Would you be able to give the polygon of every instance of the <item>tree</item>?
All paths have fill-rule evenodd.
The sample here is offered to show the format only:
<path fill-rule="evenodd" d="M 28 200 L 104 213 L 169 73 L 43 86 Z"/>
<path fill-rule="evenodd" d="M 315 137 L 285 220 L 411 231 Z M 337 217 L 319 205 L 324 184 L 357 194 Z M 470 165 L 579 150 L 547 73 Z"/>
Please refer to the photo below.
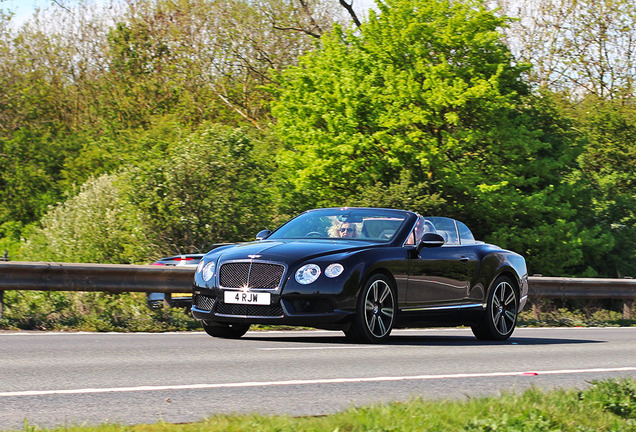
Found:
<path fill-rule="evenodd" d="M 609 98 L 629 96 L 634 97 L 636 69 L 636 4 L 629 0 L 537 0 L 530 2 L 521 2 L 506 0 L 497 0 L 504 13 L 518 18 L 507 32 L 511 45 L 521 60 L 534 64 L 530 79 L 538 85 L 556 91 L 566 91 L 573 97 L 579 99 L 588 93 L 601 98 Z"/>
<path fill-rule="evenodd" d="M 598 226 L 604 235 L 611 237 L 610 249 L 605 248 L 601 251 L 589 251 L 595 255 L 591 258 L 598 263 L 599 273 L 604 276 L 613 277 L 634 276 L 636 272 L 636 147 L 633 140 L 636 135 L 636 104 L 613 100 L 599 100 L 595 95 L 589 95 L 579 105 L 575 105 L 575 112 L 579 127 L 583 130 L 589 141 L 584 152 L 579 158 L 578 180 L 586 186 L 584 214 L 586 222 Z"/>
<path fill-rule="evenodd" d="M 169 254 L 206 251 L 212 243 L 252 240 L 259 230 L 271 225 L 273 204 L 269 176 L 272 169 L 266 151 L 255 146 L 253 138 L 243 130 L 207 124 L 190 133 L 185 133 L 183 137 L 168 148 L 167 157 L 161 161 L 154 160 L 130 172 L 130 200 L 144 216 L 145 230 L 156 238 L 156 243 L 163 254 Z"/>
<path fill-rule="evenodd" d="M 41 261 L 111 263 L 145 263 L 153 250 L 152 236 L 148 236 L 139 221 L 143 218 L 130 203 L 123 192 L 126 183 L 121 176 L 106 174 L 88 181 L 82 186 L 77 194 L 69 197 L 66 201 L 51 208 L 41 221 L 41 226 L 35 229 L 23 247 L 21 253 L 26 259 Z"/>
<path fill-rule="evenodd" d="M 293 188 L 293 196 L 302 207 L 368 202 L 368 191 L 378 196 L 378 190 L 416 192 L 419 196 L 417 211 L 441 211 L 469 222 L 480 236 L 512 244 L 513 239 L 500 234 L 513 225 L 525 235 L 513 241 L 520 253 L 531 251 L 530 261 L 539 271 L 566 272 L 581 260 L 576 258 L 553 266 L 546 254 L 548 244 L 539 242 L 536 226 L 544 226 L 566 254 L 576 256 L 580 250 L 577 225 L 574 233 L 548 229 L 556 219 L 570 221 L 574 213 L 561 178 L 573 168 L 579 149 L 577 141 L 565 132 L 570 125 L 554 109 L 549 100 L 534 97 L 522 78 L 527 66 L 515 62 L 499 31 L 507 21 L 492 14 L 479 2 L 389 0 L 378 4 L 379 13 L 372 12 L 358 33 L 338 30 L 323 38 L 322 48 L 301 57 L 299 66 L 290 68 L 283 76 L 284 83 L 273 109 L 284 150 L 280 157 L 284 180 Z M 399 183 L 418 187 L 398 187 Z"/>

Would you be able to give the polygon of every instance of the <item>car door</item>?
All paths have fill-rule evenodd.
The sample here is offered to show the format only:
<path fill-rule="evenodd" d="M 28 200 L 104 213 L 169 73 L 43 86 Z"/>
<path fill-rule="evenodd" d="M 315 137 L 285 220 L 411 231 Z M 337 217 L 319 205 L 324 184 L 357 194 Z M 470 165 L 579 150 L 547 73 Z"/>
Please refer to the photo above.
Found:
<path fill-rule="evenodd" d="M 475 273 L 478 262 L 474 247 L 457 245 L 444 245 L 440 247 L 425 248 L 420 252 L 419 256 L 410 260 L 406 300 L 407 308 L 451 307 L 461 305 L 467 297 L 472 279 Z"/>

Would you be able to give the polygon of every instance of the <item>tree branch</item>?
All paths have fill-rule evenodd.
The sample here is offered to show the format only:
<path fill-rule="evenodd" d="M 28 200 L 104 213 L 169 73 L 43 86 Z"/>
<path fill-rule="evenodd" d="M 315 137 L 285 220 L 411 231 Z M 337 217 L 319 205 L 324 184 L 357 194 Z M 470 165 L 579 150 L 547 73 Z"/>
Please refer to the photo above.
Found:
<path fill-rule="evenodd" d="M 66 11 L 70 13 L 72 11 L 66 7 L 57 0 L 52 0 L 53 2 L 54 3 Z"/>
<path fill-rule="evenodd" d="M 361 27 L 361 23 L 357 16 L 356 12 L 353 9 L 353 4 L 354 0 L 351 0 L 351 1 L 350 5 L 346 0 L 339 0 L 339 3 L 346 9 L 353 20 L 357 27 Z"/>
<path fill-rule="evenodd" d="M 300 28 L 288 27 L 282 27 L 272 23 L 272 27 L 277 30 L 289 30 L 301 32 L 306 34 L 317 39 L 320 39 L 321 35 L 316 33 L 314 33 L 308 30 Z"/>

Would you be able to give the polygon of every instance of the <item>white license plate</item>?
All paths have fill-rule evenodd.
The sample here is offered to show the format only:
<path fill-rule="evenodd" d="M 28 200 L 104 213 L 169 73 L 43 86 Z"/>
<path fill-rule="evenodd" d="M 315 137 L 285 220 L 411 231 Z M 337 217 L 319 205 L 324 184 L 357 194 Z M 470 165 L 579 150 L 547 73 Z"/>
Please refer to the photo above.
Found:
<path fill-rule="evenodd" d="M 271 293 L 259 293 L 247 291 L 224 291 L 224 302 L 230 304 L 247 304 L 266 305 L 270 305 L 271 301 Z"/>

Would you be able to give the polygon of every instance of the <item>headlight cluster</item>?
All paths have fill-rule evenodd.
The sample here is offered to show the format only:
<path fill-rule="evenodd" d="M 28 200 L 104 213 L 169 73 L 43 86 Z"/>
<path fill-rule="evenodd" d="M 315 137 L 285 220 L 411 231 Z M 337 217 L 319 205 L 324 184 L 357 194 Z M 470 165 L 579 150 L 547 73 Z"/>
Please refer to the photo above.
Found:
<path fill-rule="evenodd" d="M 314 264 L 306 264 L 299 268 L 295 274 L 295 278 L 298 283 L 305 285 L 313 283 L 317 280 L 321 273 L 321 269 L 318 265 Z M 327 266 L 324 272 L 326 276 L 330 278 L 334 278 L 340 275 L 344 271 L 344 267 L 338 263 L 334 263 Z"/>
<path fill-rule="evenodd" d="M 202 260 L 198 264 L 196 272 L 202 274 L 202 278 L 207 282 L 208 281 L 214 276 L 215 268 L 215 263 L 214 261 L 210 261 L 206 263 Z"/>

